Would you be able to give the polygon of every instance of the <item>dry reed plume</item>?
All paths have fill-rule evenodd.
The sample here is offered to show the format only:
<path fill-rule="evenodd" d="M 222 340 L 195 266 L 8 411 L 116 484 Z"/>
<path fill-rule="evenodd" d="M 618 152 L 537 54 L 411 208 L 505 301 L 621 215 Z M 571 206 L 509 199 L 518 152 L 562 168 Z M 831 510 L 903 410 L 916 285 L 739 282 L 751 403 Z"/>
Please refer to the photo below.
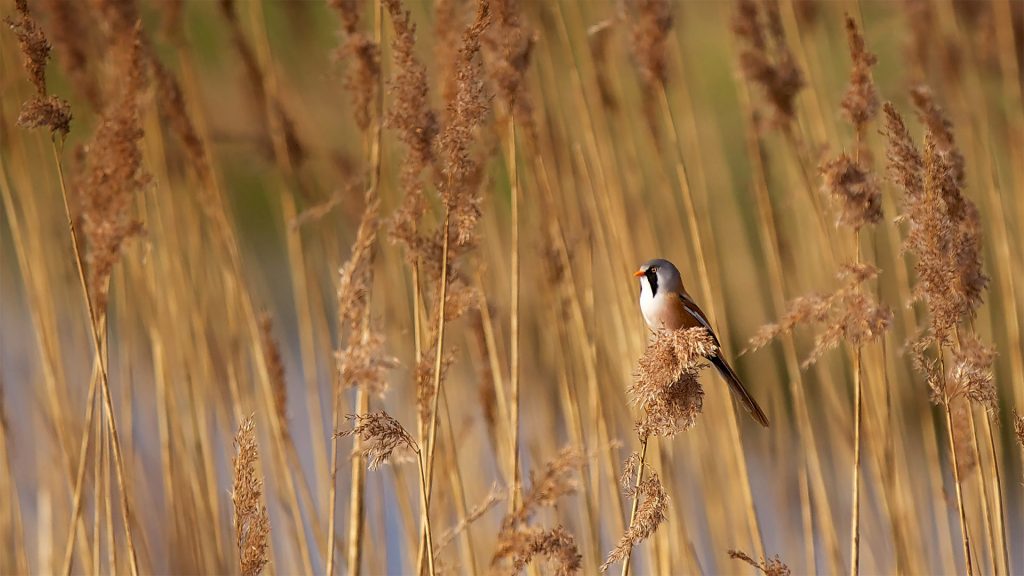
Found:
<path fill-rule="evenodd" d="M 1021 573 L 1024 419 L 1021 283 L 1024 164 L 1024 5 L 1009 0 L 850 5 L 803 0 L 526 2 L 518 0 L 239 2 L 14 0 L 0 10 L 0 337 L 0 492 L 0 573 L 560 574 L 793 573 Z M 646 331 L 630 269 L 655 254 L 673 260 L 715 330 Z M 773 419 L 768 430 L 739 418 L 724 386 L 701 387 L 706 357 L 742 347 L 751 348 L 734 367 Z"/>
<path fill-rule="evenodd" d="M 256 469 L 260 457 L 257 443 L 254 419 L 250 417 L 242 421 L 235 437 L 235 454 L 232 460 L 234 481 L 231 497 L 234 511 L 233 519 L 240 572 L 245 576 L 255 576 L 260 574 L 269 561 L 268 554 L 270 531 L 269 515 L 263 500 L 263 482 Z"/>

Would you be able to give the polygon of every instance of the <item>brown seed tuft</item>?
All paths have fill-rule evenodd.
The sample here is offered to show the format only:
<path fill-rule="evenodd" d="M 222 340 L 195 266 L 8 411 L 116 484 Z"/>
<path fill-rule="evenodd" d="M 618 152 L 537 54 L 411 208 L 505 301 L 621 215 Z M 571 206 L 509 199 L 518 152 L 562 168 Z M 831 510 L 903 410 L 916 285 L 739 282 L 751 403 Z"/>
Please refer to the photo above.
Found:
<path fill-rule="evenodd" d="M 481 161 L 470 154 L 475 132 L 490 110 L 489 99 L 485 91 L 480 53 L 482 35 L 491 23 L 490 6 L 488 0 L 479 0 L 475 21 L 463 32 L 454 70 L 456 88 L 453 100 L 447 102 L 448 123 L 440 135 L 439 145 L 442 152 L 442 179 L 438 184 L 444 203 L 450 211 L 454 246 L 465 247 L 475 242 L 477 236 L 476 225 L 480 215 L 479 183 L 482 175 Z"/>
<path fill-rule="evenodd" d="M 24 103 L 17 119 L 17 123 L 20 127 L 30 129 L 46 127 L 55 135 L 62 138 L 69 133 L 72 117 L 69 103 L 64 99 L 54 96 L 34 96 Z"/>
<path fill-rule="evenodd" d="M 870 69 L 878 62 L 876 56 L 867 50 L 864 38 L 855 21 L 851 16 L 847 15 L 845 21 L 845 25 L 852 64 L 850 82 L 841 104 L 844 114 L 862 137 L 867 123 L 877 115 L 879 104 L 878 97 Z"/>
<path fill-rule="evenodd" d="M 92 28 L 90 14 L 84 7 L 84 3 L 65 0 L 43 0 L 44 11 L 50 17 L 50 39 L 57 54 L 56 60 L 74 88 L 94 109 L 101 109 L 100 90 L 90 61 L 91 40 L 95 32 Z"/>
<path fill-rule="evenodd" d="M 882 217 L 881 200 L 881 189 L 873 173 L 859 162 L 847 154 L 842 152 L 837 158 L 824 162 L 819 168 L 824 180 L 822 188 L 840 207 L 838 223 L 858 230 L 865 225 L 877 223 Z"/>
<path fill-rule="evenodd" d="M 24 0 L 18 0 L 16 17 L 8 17 L 3 20 L 16 35 L 23 60 L 23 65 L 35 90 L 35 94 L 23 104 L 17 122 L 20 127 L 31 129 L 47 126 L 54 135 L 63 138 L 69 132 L 71 118 L 70 105 L 64 100 L 55 96 L 48 96 L 46 90 L 46 65 L 50 55 L 51 46 L 44 33 L 30 13 Z"/>
<path fill-rule="evenodd" d="M 667 0 L 633 0 L 627 4 L 628 8 L 626 13 L 629 20 L 632 44 L 632 53 L 634 60 L 640 71 L 646 90 L 651 90 L 658 85 L 664 86 L 667 82 L 667 58 L 666 45 L 673 26 L 672 3 Z"/>
<path fill-rule="evenodd" d="M 46 65 L 50 55 L 51 46 L 44 33 L 30 13 L 25 0 L 17 0 L 16 5 L 17 13 L 16 17 L 6 17 L 4 21 L 16 35 L 23 60 L 23 65 L 36 91 L 36 95 L 41 98 L 46 97 Z"/>
<path fill-rule="evenodd" d="M 994 410 L 997 406 L 997 391 L 993 381 L 993 368 L 996 352 L 994 347 L 984 345 L 974 333 L 963 336 L 960 349 L 954 352 L 952 365 L 948 377 L 949 395 L 951 400 L 956 398 L 963 397 L 983 405 L 990 410 Z"/>
<path fill-rule="evenodd" d="M 271 315 L 267 312 L 262 312 L 259 317 L 261 346 L 273 392 L 274 404 L 277 418 L 283 427 L 286 435 L 288 434 L 287 399 L 287 387 L 285 375 L 285 368 L 279 346 L 273 335 L 273 324 Z"/>
<path fill-rule="evenodd" d="M 843 340 L 856 347 L 880 336 L 891 325 L 892 313 L 889 308 L 874 301 L 862 288 L 862 284 L 877 277 L 879 270 L 869 264 L 844 265 L 837 276 L 841 286 L 834 292 L 826 296 L 812 294 L 795 299 L 789 304 L 787 312 L 781 320 L 775 323 L 762 326 L 750 341 L 750 350 L 757 350 L 781 335 L 792 333 L 796 327 L 811 324 L 821 325 L 824 329 L 814 338 L 814 348 L 801 365 L 805 368 L 817 361 L 827 352 L 837 347 Z"/>
<path fill-rule="evenodd" d="M 660 525 L 667 519 L 669 499 L 658 474 L 651 472 L 647 478 L 634 487 L 629 480 L 639 472 L 640 460 L 639 454 L 633 453 L 626 463 L 626 473 L 623 478 L 627 495 L 642 499 L 631 524 L 610 553 L 600 568 L 602 573 L 606 572 L 611 565 L 626 558 L 634 547 L 651 536 Z"/>
<path fill-rule="evenodd" d="M 258 576 L 268 562 L 268 553 L 270 529 L 269 513 L 262 501 L 263 481 L 256 470 L 259 454 L 253 418 L 249 417 L 241 423 L 234 441 L 236 452 L 233 458 L 234 482 L 231 496 L 234 509 L 234 523 L 237 549 L 239 553 L 240 571 L 243 576 Z"/>
<path fill-rule="evenodd" d="M 1018 414 L 1015 409 L 1013 413 L 1013 427 L 1016 438 L 1022 449 L 1024 449 L 1024 415 Z"/>
<path fill-rule="evenodd" d="M 571 475 L 586 463 L 581 451 L 571 446 L 563 449 L 555 459 L 547 463 L 540 476 L 531 475 L 530 487 L 524 492 L 522 501 L 503 521 L 491 566 L 497 570 L 503 568 L 504 573 L 519 574 L 535 556 L 544 556 L 554 562 L 554 574 L 566 575 L 579 573 L 582 561 L 574 537 L 561 526 L 546 530 L 530 525 L 529 521 L 540 508 L 554 506 L 559 498 L 576 491 L 577 483 Z"/>
<path fill-rule="evenodd" d="M 691 428 L 702 410 L 703 390 L 698 379 L 698 373 L 705 365 L 705 359 L 717 352 L 717 345 L 709 332 L 703 327 L 677 330 L 658 330 L 639 360 L 629 392 L 632 404 L 644 407 L 645 415 L 638 425 L 638 431 L 642 439 L 650 435 L 671 436 Z"/>
<path fill-rule="evenodd" d="M 419 447 L 413 438 L 398 421 L 383 411 L 363 415 L 346 415 L 347 420 L 354 422 L 353 429 L 335 433 L 339 436 L 344 437 L 356 435 L 365 443 L 361 456 L 369 458 L 369 469 L 374 470 L 391 461 L 401 462 L 413 459 L 412 455 L 419 452 Z"/>
<path fill-rule="evenodd" d="M 797 66 L 796 61 L 786 44 L 777 0 L 769 0 L 765 5 L 764 23 L 758 4 L 752 0 L 740 0 L 732 20 L 732 30 L 743 45 L 740 55 L 740 69 L 748 81 L 761 87 L 773 111 L 773 125 L 788 130 L 795 118 L 795 97 L 805 84 L 803 75 Z"/>
<path fill-rule="evenodd" d="M 730 558 L 739 560 L 748 564 L 756 569 L 766 576 L 791 576 L 791 570 L 777 555 L 770 559 L 763 559 L 759 562 L 740 550 L 729 550 L 729 554 Z"/>
<path fill-rule="evenodd" d="M 84 171 L 79 183 L 83 220 L 82 229 L 87 242 L 86 259 L 89 269 L 89 288 L 97 309 L 103 312 L 106 308 L 110 274 L 120 257 L 124 242 L 144 233 L 143 223 L 132 214 L 136 195 L 150 183 L 150 176 L 144 172 L 140 143 L 143 136 L 139 115 L 139 97 L 147 82 L 145 62 L 141 42 L 141 25 L 136 25 L 131 34 L 119 36 L 111 54 L 113 68 L 118 71 L 118 97 L 110 102 L 85 149 Z"/>
<path fill-rule="evenodd" d="M 360 386 L 372 394 L 382 396 L 388 388 L 386 373 L 398 365 L 396 359 L 384 353 L 384 337 L 369 326 L 369 291 L 373 281 L 374 246 L 379 225 L 379 201 L 370 189 L 366 195 L 367 205 L 363 213 L 349 260 L 340 268 L 338 290 L 338 307 L 339 323 L 344 335 L 345 346 L 335 353 L 338 369 L 343 385 L 350 387 Z"/>

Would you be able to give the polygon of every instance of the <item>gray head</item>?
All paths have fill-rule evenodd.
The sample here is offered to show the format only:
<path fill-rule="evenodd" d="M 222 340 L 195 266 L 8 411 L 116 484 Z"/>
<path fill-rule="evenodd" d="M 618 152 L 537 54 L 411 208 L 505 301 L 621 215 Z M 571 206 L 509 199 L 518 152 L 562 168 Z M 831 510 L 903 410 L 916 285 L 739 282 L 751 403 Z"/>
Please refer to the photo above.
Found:
<path fill-rule="evenodd" d="M 633 275 L 640 278 L 641 288 L 645 282 L 650 285 L 652 296 L 655 296 L 662 292 L 680 292 L 683 288 L 680 274 L 677 268 L 669 261 L 664 259 L 653 259 L 643 264 Z"/>

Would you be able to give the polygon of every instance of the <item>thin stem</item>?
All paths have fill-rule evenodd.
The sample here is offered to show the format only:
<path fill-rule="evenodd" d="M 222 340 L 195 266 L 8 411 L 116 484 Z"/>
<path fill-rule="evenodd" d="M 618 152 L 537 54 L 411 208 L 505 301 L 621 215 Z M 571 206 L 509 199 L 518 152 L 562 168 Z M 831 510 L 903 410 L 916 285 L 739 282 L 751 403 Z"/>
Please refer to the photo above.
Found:
<path fill-rule="evenodd" d="M 427 478 L 422 451 L 418 448 L 416 452 L 418 461 L 419 483 L 422 513 L 421 518 L 423 525 L 422 530 L 425 536 L 426 542 L 426 559 L 429 572 L 431 576 L 435 575 L 433 546 L 428 509 L 429 507 L 429 495 L 427 483 Z"/>
<path fill-rule="evenodd" d="M 639 506 L 639 488 L 643 480 L 646 464 L 646 459 L 649 437 L 645 435 L 641 439 L 641 449 L 640 462 L 638 466 L 637 477 L 634 487 L 634 492 L 627 531 L 632 528 Z M 628 576 L 630 571 L 630 561 L 633 546 L 630 546 L 626 552 L 621 571 L 621 576 Z"/>
<path fill-rule="evenodd" d="M 446 306 L 448 283 L 450 232 L 450 207 L 446 202 L 443 226 L 442 263 L 437 318 L 438 332 L 434 365 L 432 398 L 427 448 L 426 493 L 425 505 L 422 514 L 426 517 L 423 522 L 423 534 L 420 543 L 420 551 L 418 558 L 417 575 L 422 574 L 422 569 L 425 556 L 431 556 L 425 552 L 429 548 L 430 536 L 429 510 L 432 491 L 432 476 L 438 418 L 442 366 L 443 362 L 443 348 L 445 332 L 444 314 Z M 432 563 L 432 558 L 427 559 Z"/>
<path fill-rule="evenodd" d="M 520 437 L 519 430 L 519 339 L 520 273 L 520 250 L 519 193 L 514 112 L 510 107 L 508 121 L 508 161 L 511 192 L 511 215 L 512 223 L 511 262 L 510 361 L 510 425 L 512 451 L 511 456 L 510 473 L 512 480 L 509 502 L 509 513 L 517 509 L 521 490 L 521 476 L 519 468 Z"/>
<path fill-rule="evenodd" d="M 63 143 L 55 138 L 52 141 L 52 149 L 61 189 L 61 194 L 72 242 L 76 268 L 90 320 L 91 333 L 100 375 L 100 381 L 106 410 L 107 422 L 113 445 L 118 484 L 121 495 L 123 521 L 125 526 L 126 542 L 128 547 L 131 572 L 133 576 L 138 576 L 138 564 L 131 524 L 130 506 L 126 488 L 123 459 L 115 419 L 105 363 L 103 358 L 98 318 L 89 289 L 85 274 L 81 247 L 78 234 L 70 208 L 61 158 Z M 71 545 L 73 554 L 73 538 Z M 91 406 L 86 412 L 92 411 Z"/>
<path fill-rule="evenodd" d="M 955 483 L 958 511 L 959 511 L 963 551 L 968 576 L 973 576 L 973 565 L 971 554 L 969 537 L 959 469 L 959 459 L 953 432 L 953 426 L 950 402 L 945 380 L 945 366 L 941 344 L 936 341 L 939 358 L 942 382 L 941 383 L 943 394 L 943 405 L 947 428 L 947 434 L 951 452 L 953 472 Z"/>
<path fill-rule="evenodd" d="M 860 474 L 862 447 L 861 434 L 863 394 L 862 387 L 862 347 L 858 345 L 853 349 L 854 371 L 854 456 L 852 488 L 851 547 L 850 575 L 855 576 L 859 574 L 860 520 Z M 858 230 L 854 237 L 856 260 L 856 264 L 860 266 L 861 256 L 861 250 Z"/>

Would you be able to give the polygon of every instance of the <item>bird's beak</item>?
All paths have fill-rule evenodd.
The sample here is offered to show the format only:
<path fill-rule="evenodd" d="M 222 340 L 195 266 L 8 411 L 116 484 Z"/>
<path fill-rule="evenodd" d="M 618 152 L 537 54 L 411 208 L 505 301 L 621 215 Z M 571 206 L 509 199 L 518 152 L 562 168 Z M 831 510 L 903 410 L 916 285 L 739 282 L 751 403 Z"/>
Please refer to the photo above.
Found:
<path fill-rule="evenodd" d="M 633 273 L 633 276 L 637 277 L 641 277 L 645 276 L 646 272 L 644 269 L 639 269 Z"/>

